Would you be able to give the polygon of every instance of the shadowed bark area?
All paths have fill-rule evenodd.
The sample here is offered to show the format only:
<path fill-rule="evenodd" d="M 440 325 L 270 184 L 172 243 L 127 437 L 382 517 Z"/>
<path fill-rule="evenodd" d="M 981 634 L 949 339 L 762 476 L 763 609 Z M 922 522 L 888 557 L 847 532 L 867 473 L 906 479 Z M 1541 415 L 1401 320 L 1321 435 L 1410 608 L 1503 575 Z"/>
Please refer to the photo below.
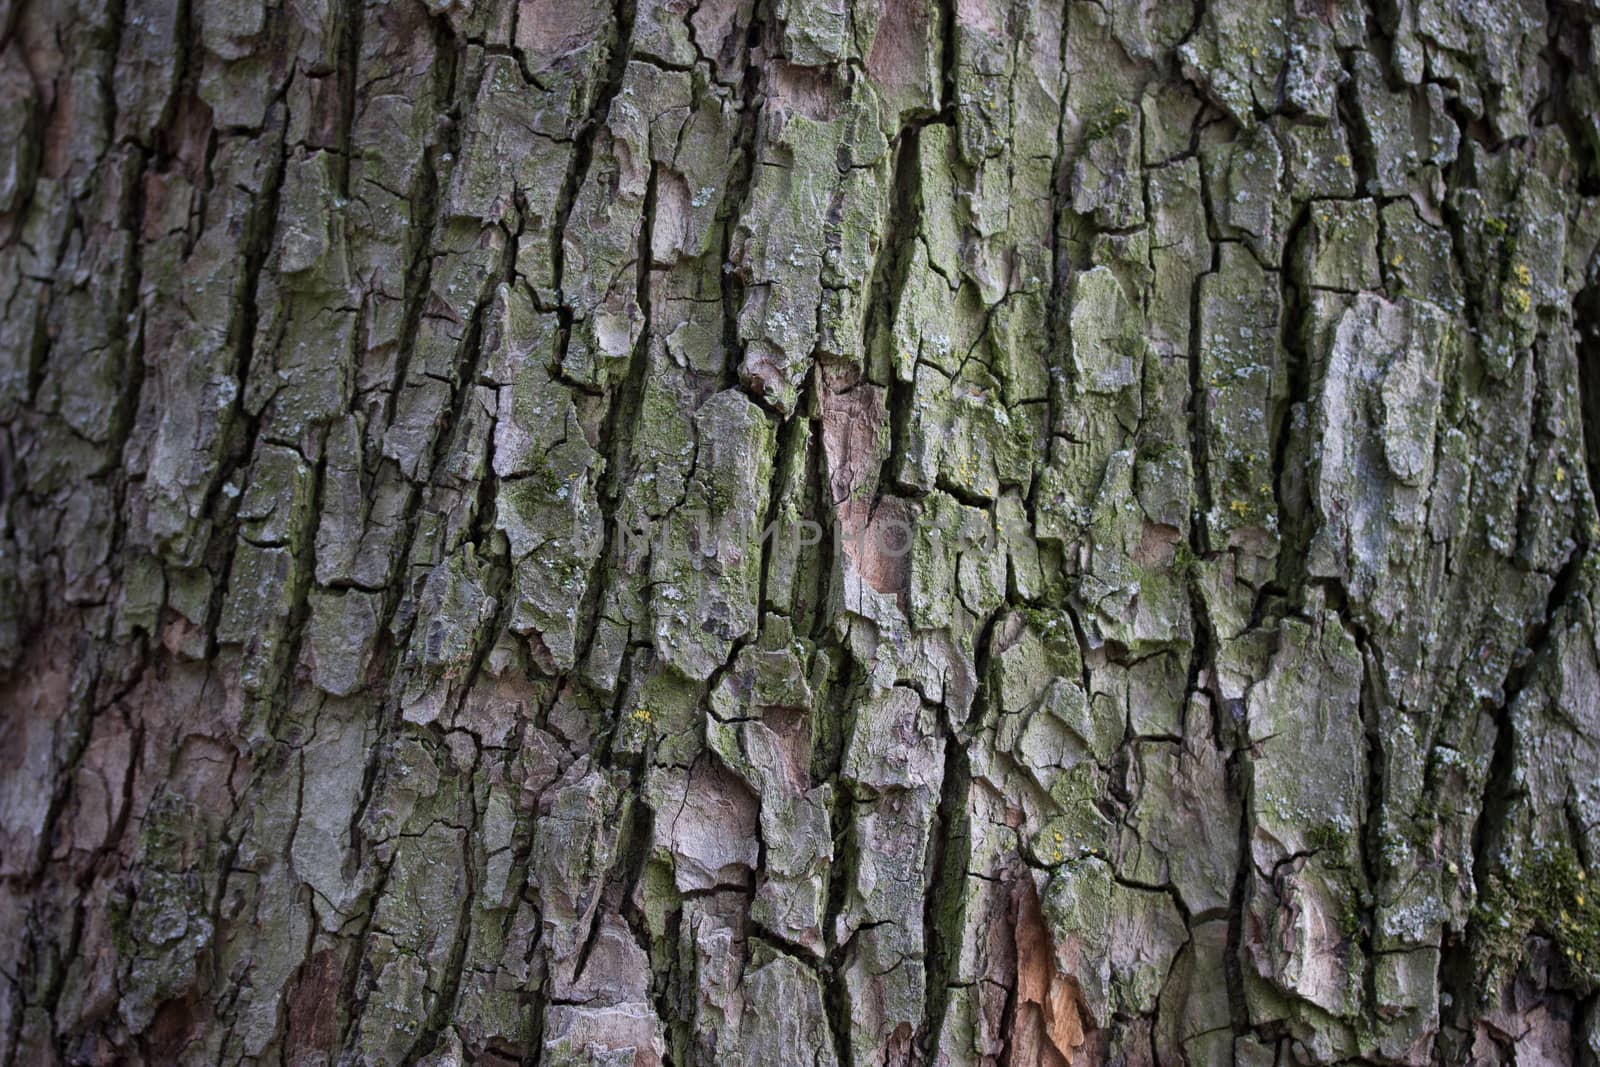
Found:
<path fill-rule="evenodd" d="M 0 1065 L 180 1064 L 806 1067 L 1600 1063 L 1600 85 L 1600 5 L 1576 0 L 617 0 L 0 0 Z"/>

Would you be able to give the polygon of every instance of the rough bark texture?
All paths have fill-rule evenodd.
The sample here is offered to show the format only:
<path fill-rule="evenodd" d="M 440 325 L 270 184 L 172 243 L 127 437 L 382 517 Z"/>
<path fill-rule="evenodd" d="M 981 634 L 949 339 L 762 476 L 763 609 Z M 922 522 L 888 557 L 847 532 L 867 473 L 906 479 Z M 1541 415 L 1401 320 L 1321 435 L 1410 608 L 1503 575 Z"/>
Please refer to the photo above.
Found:
<path fill-rule="evenodd" d="M 0 1063 L 576 1065 L 1595 1064 L 1600 1048 L 1600 524 L 1600 3 L 1530 0 L 708 0 L 4 0 L 0 30 Z"/>

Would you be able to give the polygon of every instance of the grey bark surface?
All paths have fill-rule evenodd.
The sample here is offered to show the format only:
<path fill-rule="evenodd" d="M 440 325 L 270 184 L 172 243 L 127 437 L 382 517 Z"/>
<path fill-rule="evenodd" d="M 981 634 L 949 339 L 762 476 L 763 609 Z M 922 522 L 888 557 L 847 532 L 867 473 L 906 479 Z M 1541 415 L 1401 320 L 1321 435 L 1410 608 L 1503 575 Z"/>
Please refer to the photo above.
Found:
<path fill-rule="evenodd" d="M 983 1066 L 1595 1063 L 1600 1061 L 1600 5 L 1591 0 L 1058 0 L 0 0 L 0 1064 Z"/>

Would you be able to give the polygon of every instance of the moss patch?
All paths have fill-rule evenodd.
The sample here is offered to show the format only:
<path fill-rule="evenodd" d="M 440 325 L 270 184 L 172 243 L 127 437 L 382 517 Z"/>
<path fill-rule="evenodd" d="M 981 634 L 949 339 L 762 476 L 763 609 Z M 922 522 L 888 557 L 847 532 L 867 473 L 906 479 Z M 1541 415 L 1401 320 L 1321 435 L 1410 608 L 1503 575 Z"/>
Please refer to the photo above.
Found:
<path fill-rule="evenodd" d="M 1535 859 L 1520 871 L 1490 874 L 1482 899 L 1472 914 L 1488 964 L 1498 967 L 1521 962 L 1527 937 L 1536 934 L 1550 938 L 1568 967 L 1572 983 L 1584 994 L 1600 984 L 1600 902 L 1595 885 L 1570 847 L 1564 844 Z"/>

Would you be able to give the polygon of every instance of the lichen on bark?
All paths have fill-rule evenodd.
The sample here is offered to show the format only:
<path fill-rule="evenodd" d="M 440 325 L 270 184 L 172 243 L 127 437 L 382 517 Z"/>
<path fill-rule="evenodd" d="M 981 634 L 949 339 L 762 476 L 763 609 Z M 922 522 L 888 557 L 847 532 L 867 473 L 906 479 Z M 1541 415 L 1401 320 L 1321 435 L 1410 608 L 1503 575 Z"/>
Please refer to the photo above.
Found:
<path fill-rule="evenodd" d="M 259 0 L 6 0 L 0 22 L 0 1064 L 737 1065 L 1600 1064 L 1600 6 L 1580 0 L 1200 0 L 342 0 L 276 6 Z"/>

